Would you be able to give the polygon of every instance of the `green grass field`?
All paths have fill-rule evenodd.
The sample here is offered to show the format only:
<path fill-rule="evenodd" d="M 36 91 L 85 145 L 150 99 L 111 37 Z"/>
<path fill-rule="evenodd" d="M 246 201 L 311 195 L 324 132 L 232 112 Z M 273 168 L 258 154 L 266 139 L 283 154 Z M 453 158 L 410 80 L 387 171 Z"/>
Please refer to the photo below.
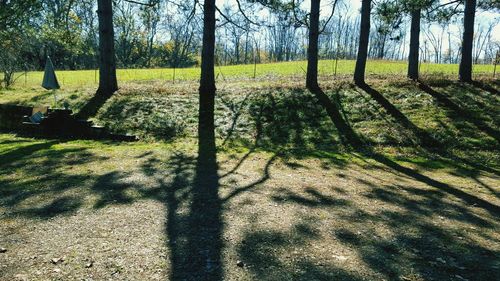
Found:
<path fill-rule="evenodd" d="M 256 74 L 256 78 L 295 76 L 305 75 L 307 65 L 306 61 L 257 64 L 255 69 Z M 163 80 L 172 81 L 174 77 L 174 69 L 170 68 L 163 68 L 159 69 L 119 69 L 117 74 L 119 81 L 134 81 Z M 98 84 L 98 71 L 94 70 L 80 70 L 78 71 L 56 71 L 59 81 L 62 86 L 77 86 Z M 367 66 L 367 75 L 405 75 L 406 71 L 407 63 L 403 61 L 382 61 L 370 60 Z M 237 65 L 216 67 L 216 74 L 218 79 L 231 79 L 254 78 L 254 64 L 248 65 Z M 434 73 L 446 75 L 458 75 L 458 64 L 433 64 L 427 63 L 421 65 L 421 73 L 424 75 Z M 38 71 L 34 72 L 29 72 L 25 75 L 20 73 L 16 82 L 17 87 L 31 87 L 40 85 L 43 77 L 43 72 Z M 198 80 L 200 73 L 200 68 L 182 68 L 175 70 L 175 80 Z M 355 64 L 355 60 L 340 60 L 337 64 L 337 75 L 344 75 L 353 73 Z M 319 75 L 325 76 L 330 75 L 334 75 L 335 61 L 331 60 L 321 60 L 319 64 Z M 473 71 L 475 75 L 487 75 L 493 73 L 493 65 L 475 65 Z"/>

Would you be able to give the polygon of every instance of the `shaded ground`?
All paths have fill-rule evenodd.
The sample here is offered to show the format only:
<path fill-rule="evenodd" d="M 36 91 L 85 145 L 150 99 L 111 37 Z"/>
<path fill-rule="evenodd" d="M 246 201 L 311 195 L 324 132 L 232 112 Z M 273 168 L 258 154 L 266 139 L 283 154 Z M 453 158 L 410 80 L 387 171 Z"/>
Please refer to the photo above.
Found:
<path fill-rule="evenodd" d="M 346 81 L 323 83 L 320 95 L 303 90 L 300 83 L 231 81 L 219 87 L 216 107 L 217 149 L 198 146 L 195 138 L 197 101 L 195 84 L 189 83 L 169 85 L 159 83 L 129 84 L 102 105 L 94 119 L 116 131 L 139 133 L 145 141 L 132 144 L 105 142 L 28 139 L 0 133 L 0 248 L 7 250 L 0 254 L 0 280 L 104 280 L 465 280 L 495 280 L 500 274 L 500 235 L 498 218 L 500 210 L 500 165 L 497 134 L 500 122 L 498 81 L 487 81 L 471 86 L 443 80 L 426 81 L 424 85 L 395 80 L 370 80 L 367 88 L 359 88 Z M 357 152 L 349 150 L 333 124 L 336 118 L 361 141 L 363 147 Z M 16 103 L 39 103 L 52 97 L 39 93 L 16 95 L 0 94 L 0 100 Z M 78 111 L 89 99 L 92 93 L 78 90 L 60 93 Z M 422 142 L 422 136 L 438 142 L 439 146 L 434 147 Z"/>
<path fill-rule="evenodd" d="M 467 167 L 460 169 L 441 161 L 420 162 L 416 159 L 388 158 L 390 162 L 420 176 L 412 177 L 376 160 L 354 153 L 319 152 L 313 156 L 294 155 L 293 151 L 269 152 L 222 148 L 217 155 L 218 171 L 216 178 L 219 188 L 215 205 L 195 198 L 198 176 L 195 141 L 167 144 L 113 144 L 90 142 L 67 142 L 24 139 L 0 134 L 0 246 L 8 250 L 0 255 L 0 279 L 13 280 L 104 279 L 131 280 L 201 280 L 190 270 L 197 259 L 206 265 L 200 276 L 222 276 L 228 280 L 398 280 L 494 280 L 499 274 L 500 237 L 498 233 L 499 175 L 469 167 L 473 174 L 465 173 Z M 425 178 L 447 185 L 478 200 L 488 201 L 494 208 L 483 207 L 428 184 Z M 193 232 L 193 222 L 203 223 L 209 218 L 204 206 L 209 206 L 219 213 L 218 226 L 211 223 L 198 229 L 210 235 L 200 239 L 199 232 Z M 53 265 L 50 259 L 63 257 L 64 261 Z M 215 254 L 211 249 L 217 239 L 220 243 Z M 243 261 L 243 268 L 236 264 Z"/>

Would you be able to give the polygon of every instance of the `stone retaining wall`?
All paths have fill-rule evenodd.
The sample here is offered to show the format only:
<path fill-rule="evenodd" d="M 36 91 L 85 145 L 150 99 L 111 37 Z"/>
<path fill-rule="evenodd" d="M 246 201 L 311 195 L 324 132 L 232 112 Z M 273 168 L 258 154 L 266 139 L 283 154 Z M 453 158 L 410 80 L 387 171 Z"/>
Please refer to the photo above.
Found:
<path fill-rule="evenodd" d="M 18 130 L 22 128 L 22 117 L 27 115 L 28 116 L 32 114 L 33 107 L 21 106 L 16 105 L 0 104 L 0 129 L 7 130 Z"/>

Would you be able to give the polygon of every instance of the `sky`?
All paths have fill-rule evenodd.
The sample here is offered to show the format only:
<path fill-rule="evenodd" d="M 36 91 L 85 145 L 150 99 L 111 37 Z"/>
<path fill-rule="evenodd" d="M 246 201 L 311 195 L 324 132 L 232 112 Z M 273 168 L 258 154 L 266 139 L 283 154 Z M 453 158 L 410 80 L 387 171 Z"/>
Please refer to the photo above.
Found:
<path fill-rule="evenodd" d="M 496 13 L 481 11 L 476 12 L 476 23 L 483 22 L 483 23 L 497 19 L 497 24 L 492 33 L 492 37 L 494 41 L 500 42 L 500 14 Z M 350 7 L 349 12 L 354 15 L 359 13 L 361 6 L 361 0 L 338 0 L 344 2 Z M 331 7 L 333 0 L 323 0 L 321 6 L 321 17 L 327 17 L 330 15 Z M 235 0 L 216 0 L 217 6 L 222 7 L 224 3 L 229 3 L 235 7 L 237 6 Z M 306 10 L 309 9 L 310 0 L 304 0 L 302 8 Z M 458 33 L 459 29 L 457 25 L 450 27 L 454 31 Z M 442 0 L 443 3 L 452 1 L 454 0 Z"/>

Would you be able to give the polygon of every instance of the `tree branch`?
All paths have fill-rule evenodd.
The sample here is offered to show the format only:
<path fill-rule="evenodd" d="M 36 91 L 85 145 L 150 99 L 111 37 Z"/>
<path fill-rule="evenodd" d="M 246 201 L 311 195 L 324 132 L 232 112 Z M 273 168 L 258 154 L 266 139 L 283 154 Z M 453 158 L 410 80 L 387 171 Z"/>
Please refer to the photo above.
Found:
<path fill-rule="evenodd" d="M 296 13 L 296 9 L 295 0 L 292 0 L 292 9 L 295 21 L 302 25 L 305 25 L 303 26 L 309 27 L 306 20 L 304 19 L 299 19 Z"/>
<path fill-rule="evenodd" d="M 241 5 L 240 0 L 236 0 L 239 11 L 243 16 L 246 20 L 252 24 L 259 26 L 261 25 L 251 20 L 244 12 Z"/>
<path fill-rule="evenodd" d="M 453 3 L 458 3 L 457 6 L 458 8 L 458 5 L 463 1 L 461 0 L 456 0 L 446 3 L 441 4 L 437 6 L 432 9 L 427 11 L 427 13 L 428 15 L 433 12 L 440 8 L 444 7 L 448 5 L 455 4 Z M 455 8 L 456 10 L 456 7 Z"/>
<path fill-rule="evenodd" d="M 323 27 L 319 32 L 319 34 L 323 33 L 331 19 L 332 19 L 335 11 L 338 0 L 334 0 L 333 7 L 332 6 L 332 11 L 329 17 L 325 23 Z"/>
<path fill-rule="evenodd" d="M 153 7 L 158 3 L 152 3 L 151 0 L 147 3 L 131 0 L 122 0 L 129 3 L 141 5 L 149 7 Z"/>
<path fill-rule="evenodd" d="M 216 6 L 215 7 L 218 12 L 226 21 L 227 22 L 221 25 L 222 26 L 228 23 L 232 24 L 237 27 L 243 30 L 248 31 L 250 30 L 246 28 L 241 26 L 233 21 L 227 16 Z"/>

